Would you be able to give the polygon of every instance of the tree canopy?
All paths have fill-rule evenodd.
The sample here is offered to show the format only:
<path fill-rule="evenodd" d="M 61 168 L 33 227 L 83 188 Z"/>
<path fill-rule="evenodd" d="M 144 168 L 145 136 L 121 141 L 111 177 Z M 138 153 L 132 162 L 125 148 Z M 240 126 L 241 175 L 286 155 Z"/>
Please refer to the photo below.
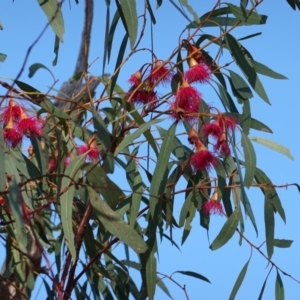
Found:
<path fill-rule="evenodd" d="M 284 278 L 299 284 L 300 279 L 277 264 L 275 255 L 278 248 L 290 248 L 294 240 L 277 236 L 276 224 L 288 221 L 281 189 L 292 188 L 300 190 L 296 177 L 292 183 L 275 183 L 268 171 L 259 167 L 259 154 L 254 145 L 258 144 L 277 152 L 293 160 L 290 149 L 265 135 L 274 133 L 264 119 L 258 119 L 253 112 L 259 100 L 263 100 L 266 114 L 272 114 L 271 102 L 262 75 L 275 81 L 288 78 L 276 70 L 276 59 L 271 67 L 252 54 L 252 41 L 263 33 L 268 24 L 268 16 L 259 12 L 262 0 L 241 0 L 228 3 L 215 1 L 207 12 L 195 2 L 184 0 L 130 0 L 107 0 L 96 4 L 93 0 L 77 1 L 38 0 L 37 4 L 47 18 L 43 24 L 37 24 L 40 33 L 35 37 L 26 32 L 30 44 L 14 78 L 8 79 L 6 74 L 1 74 L 0 137 L 0 238 L 6 248 L 0 278 L 0 292 L 8 299 L 30 299 L 42 285 L 42 299 L 156 299 L 159 287 L 165 297 L 173 299 L 190 299 L 189 290 L 181 279 L 185 277 L 201 282 L 201 291 L 207 284 L 219 285 L 197 267 L 193 269 L 178 269 L 174 260 L 172 273 L 163 273 L 160 255 L 162 247 L 172 256 L 175 251 L 182 251 L 182 261 L 198 259 L 184 256 L 184 246 L 188 239 L 217 251 L 238 236 L 234 257 L 246 251 L 248 256 L 234 281 L 226 298 L 235 300 L 242 285 L 259 288 L 258 299 L 263 299 L 267 282 L 275 274 L 275 299 L 285 299 Z M 56 67 L 67 62 L 60 60 L 60 52 L 66 42 L 65 11 L 81 3 L 85 4 L 83 29 L 78 57 L 69 79 L 60 86 Z M 34 50 L 51 27 L 54 47 L 42 53 L 49 59 L 54 54 L 52 66 L 43 61 L 28 64 Z M 247 282 L 246 275 L 254 253 L 259 255 L 267 269 L 262 282 Z M 47 89 L 41 91 L 30 81 L 43 72 L 48 74 Z M 101 16 L 97 6 L 105 16 L 102 22 L 101 37 L 91 33 L 93 21 Z M 156 16 L 164 6 L 168 6 L 167 22 L 160 24 Z M 9 64 L 10 53 L 0 49 L 0 64 Z M 300 10 L 300 0 L 286 0 L 293 10 Z M 100 50 L 98 59 L 89 55 L 94 42 Z M 164 43 L 163 37 L 171 33 L 176 37 L 172 45 Z M 90 72 L 96 60 L 102 62 L 97 74 Z M 263 238 L 263 243 L 258 246 L 249 231 Z M 226 269 L 214 264 L 214 272 L 224 272 L 226 281 Z M 176 18 L 181 18 L 184 25 L 177 33 Z M 253 205 L 257 199 L 264 204 L 258 209 Z M 194 232 L 202 232 L 201 240 L 196 240 Z M 161 46 L 169 54 L 161 58 Z M 263 225 L 257 221 L 263 214 Z M 79 20 L 74 12 L 74 25 Z M 0 29 L 8 30 L 0 21 Z M 289 249 L 284 249 L 288 258 Z"/>

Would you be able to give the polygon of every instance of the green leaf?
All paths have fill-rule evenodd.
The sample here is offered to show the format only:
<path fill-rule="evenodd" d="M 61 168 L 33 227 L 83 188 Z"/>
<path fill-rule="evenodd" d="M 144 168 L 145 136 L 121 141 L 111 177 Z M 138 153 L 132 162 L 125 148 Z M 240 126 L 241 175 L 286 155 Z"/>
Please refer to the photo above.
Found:
<path fill-rule="evenodd" d="M 149 300 L 153 300 L 155 295 L 156 283 L 156 278 L 157 278 L 156 274 L 157 268 L 157 264 L 156 259 L 153 253 L 151 253 L 147 261 L 146 270 L 147 289 L 148 296 Z"/>
<path fill-rule="evenodd" d="M 83 154 L 74 158 L 71 162 L 67 167 L 64 174 L 65 176 L 63 177 L 60 190 L 62 194 L 60 197 L 61 215 L 62 226 L 64 233 L 64 237 L 66 241 L 69 250 L 72 257 L 72 262 L 74 263 L 76 259 L 76 251 L 74 241 L 74 235 L 72 227 L 72 221 L 73 201 L 75 189 L 74 183 L 76 183 L 80 175 L 79 169 L 83 166 L 86 156 L 86 154 Z"/>
<path fill-rule="evenodd" d="M 239 209 L 236 209 L 230 216 L 227 220 L 219 233 L 215 239 L 212 243 L 210 247 L 211 250 L 216 250 L 223 246 L 224 245 L 230 240 L 234 233 L 238 225 L 240 217 L 240 213 Z"/>
<path fill-rule="evenodd" d="M 258 184 L 265 185 L 266 187 L 261 186 L 261 189 L 264 195 L 272 202 L 275 212 L 277 211 L 284 222 L 286 223 L 286 219 L 285 212 L 281 204 L 280 198 L 279 198 L 275 188 L 274 189 L 273 184 L 272 182 L 263 171 L 257 168 L 255 174 L 255 179 Z"/>
<path fill-rule="evenodd" d="M 36 64 L 32 64 L 29 68 L 29 75 L 28 73 L 29 78 L 32 78 L 38 69 L 46 69 L 52 76 L 52 72 L 47 67 L 40 63 L 34 63 Z"/>
<path fill-rule="evenodd" d="M 241 285 L 245 277 L 250 259 L 249 259 L 244 266 L 240 272 L 232 290 L 230 295 L 229 300 L 234 300 Z"/>
<path fill-rule="evenodd" d="M 147 6 L 147 8 L 149 12 L 151 19 L 151 20 L 154 25 L 156 24 L 156 20 L 154 14 L 149 0 L 146 0 Z"/>
<path fill-rule="evenodd" d="M 6 60 L 7 56 L 6 54 L 0 53 L 0 62 L 4 62 Z"/>
<path fill-rule="evenodd" d="M 274 243 L 274 231 L 275 227 L 274 214 L 272 203 L 270 199 L 266 196 L 265 198 L 264 213 L 265 228 L 266 240 L 266 246 L 269 259 L 272 257 L 274 248 L 273 241 Z"/>
<path fill-rule="evenodd" d="M 106 45 L 105 49 L 107 50 L 107 61 L 109 64 L 111 53 L 112 47 L 114 36 L 115 38 L 115 32 L 118 22 L 120 18 L 120 15 L 118 9 L 115 13 L 114 17 L 111 23 L 111 27 L 110 28 L 108 37 L 105 45 Z M 103 69 L 105 65 L 105 56 L 104 54 L 103 61 Z M 104 74 L 104 69 L 103 72 Z"/>
<path fill-rule="evenodd" d="M 172 274 L 178 273 L 189 276 L 205 281 L 209 283 L 211 283 L 206 277 L 198 273 L 191 271 L 177 271 Z"/>
<path fill-rule="evenodd" d="M 166 137 L 164 138 L 158 158 L 153 175 L 150 190 L 150 212 L 153 218 L 155 216 L 156 206 L 158 202 L 162 203 L 158 198 L 164 191 L 166 185 L 167 179 L 167 168 L 171 153 L 173 151 L 174 147 L 173 141 L 175 134 L 176 127 L 177 123 L 174 123 L 169 129 Z"/>
<path fill-rule="evenodd" d="M 136 1 L 134 0 L 119 0 L 122 11 L 126 24 L 126 30 L 128 34 L 130 41 L 131 49 L 133 49 L 136 41 L 137 35 L 138 23 L 138 19 L 136 5 Z"/>
<path fill-rule="evenodd" d="M 194 22 L 199 23 L 200 21 L 200 20 L 197 14 L 194 10 L 191 5 L 188 4 L 188 0 L 180 0 L 178 1 L 182 4 L 181 5 L 185 7 L 189 13 L 193 16 L 194 20 Z"/>
<path fill-rule="evenodd" d="M 88 191 L 90 201 L 94 209 L 94 213 L 103 225 L 110 233 L 118 238 L 130 247 L 137 253 L 143 253 L 148 249 L 147 244 L 143 240 L 141 236 L 132 228 L 115 212 L 106 204 L 106 202 L 101 199 L 94 189 L 87 187 L 87 193 Z"/>
<path fill-rule="evenodd" d="M 282 154 L 286 156 L 292 160 L 294 160 L 294 158 L 289 149 L 284 146 L 280 144 L 275 142 L 268 139 L 257 137 L 249 137 L 249 139 L 260 144 L 269 148 Z"/>
<path fill-rule="evenodd" d="M 293 240 L 279 239 L 274 239 L 273 244 L 275 247 L 284 248 L 289 248 L 293 242 Z"/>
<path fill-rule="evenodd" d="M 19 88 L 23 90 L 24 92 L 28 93 L 28 95 L 33 101 L 33 103 L 41 107 L 47 112 L 56 116 L 63 119 L 70 119 L 70 116 L 54 106 L 54 104 L 42 93 L 38 90 L 31 86 L 23 82 L 19 81 L 15 81 Z"/>
<path fill-rule="evenodd" d="M 217 85 L 220 93 L 219 97 L 222 102 L 224 106 L 228 108 L 230 112 L 234 113 L 238 113 L 238 111 L 231 97 L 224 87 L 218 83 L 216 82 Z"/>
<path fill-rule="evenodd" d="M 256 12 L 245 9 L 244 8 L 244 13 L 241 9 L 241 8 L 235 5 L 231 4 L 227 4 L 231 12 L 236 18 L 240 20 L 247 25 L 254 25 L 265 24 L 267 19 L 267 16 L 257 14 Z M 246 17 L 245 15 L 246 12 Z"/>
<path fill-rule="evenodd" d="M 263 64 L 253 60 L 251 62 L 256 72 L 269 77 L 276 79 L 288 79 L 287 77 L 281 74 L 274 71 L 268 67 Z"/>
<path fill-rule="evenodd" d="M 243 110 L 242 119 L 240 123 L 243 129 L 243 132 L 246 134 L 244 135 L 248 135 L 251 127 L 251 114 L 250 101 L 248 100 L 244 100 L 243 103 Z"/>
<path fill-rule="evenodd" d="M 256 168 L 256 156 L 253 145 L 252 144 L 247 135 L 243 132 L 242 133 L 242 146 L 244 150 L 245 166 L 245 173 L 244 184 L 246 187 L 250 187 L 252 183 Z"/>
<path fill-rule="evenodd" d="M 119 186 L 110 179 L 102 168 L 98 165 L 90 164 L 91 163 L 86 163 L 83 168 L 86 174 L 86 177 L 89 184 L 96 192 L 101 194 L 110 207 L 114 210 L 121 200 L 122 200 L 126 197 Z"/>
<path fill-rule="evenodd" d="M 120 70 L 120 66 L 123 60 L 123 59 L 127 45 L 128 38 L 128 34 L 126 33 L 121 43 L 117 59 L 115 67 L 114 74 L 112 77 L 110 88 L 110 98 L 112 98 L 113 94 L 116 84 Z M 124 1 L 129 1 L 127 0 L 126 0 Z"/>
<path fill-rule="evenodd" d="M 1 125 L 0 127 L 0 191 L 4 191 L 5 189 L 6 180 L 5 167 L 4 152 L 5 154 L 6 146 L 3 137 L 3 130 Z"/>
<path fill-rule="evenodd" d="M 57 65 L 58 57 L 60 42 L 60 41 L 57 35 L 55 35 L 54 50 L 55 57 L 52 63 L 53 66 L 56 66 Z"/>
<path fill-rule="evenodd" d="M 167 287 L 164 283 L 163 280 L 157 277 L 157 281 L 156 279 L 157 285 L 170 299 L 174 299 L 173 298 L 170 293 Z"/>
<path fill-rule="evenodd" d="M 127 135 L 117 147 L 114 153 L 115 158 L 124 148 L 125 148 L 130 144 L 137 138 L 147 130 L 153 125 L 162 121 L 161 119 L 152 119 L 152 120 L 139 126 L 139 129 L 132 133 Z"/>
<path fill-rule="evenodd" d="M 51 26 L 53 30 L 60 40 L 63 43 L 64 25 L 63 16 L 59 5 L 57 0 L 46 0 L 48 1 L 41 0 L 37 0 L 40 6 L 46 15 Z"/>
<path fill-rule="evenodd" d="M 262 298 L 266 284 L 267 280 L 269 276 L 270 272 L 269 272 L 264 282 L 259 295 L 258 300 L 262 300 Z"/>
<path fill-rule="evenodd" d="M 251 128 L 255 129 L 256 130 L 262 131 L 264 132 L 273 133 L 273 132 L 268 126 L 261 122 L 253 118 L 251 118 Z"/>
<path fill-rule="evenodd" d="M 269 104 L 271 104 L 270 103 L 269 99 L 259 78 L 256 73 L 254 68 L 250 60 L 246 54 L 245 49 L 234 37 L 229 34 L 228 33 L 225 37 L 226 43 L 235 61 L 242 71 L 246 77 L 251 86 L 262 99 Z"/>
<path fill-rule="evenodd" d="M 285 299 L 284 292 L 284 288 L 283 283 L 278 270 L 277 269 L 277 274 L 275 286 L 275 299 L 278 300 L 283 300 Z"/>
<path fill-rule="evenodd" d="M 236 92 L 244 99 L 248 99 L 253 97 L 252 91 L 251 90 L 248 86 L 244 79 L 238 74 L 230 70 L 229 71 L 230 77 L 232 81 L 232 83 L 234 87 Z"/>
<path fill-rule="evenodd" d="M 26 253 L 27 253 L 26 249 L 28 241 L 27 240 L 27 233 L 26 226 L 24 222 L 24 217 L 22 205 L 22 199 L 20 199 L 21 195 L 18 185 L 15 178 L 14 177 L 11 183 L 10 182 L 9 193 L 9 200 L 7 204 L 9 205 L 13 218 L 15 221 L 14 225 L 15 223 L 16 238 L 18 242 L 18 247 L 20 247 L 20 250 Z M 9 172 L 8 168 L 6 168 L 8 172 Z"/>

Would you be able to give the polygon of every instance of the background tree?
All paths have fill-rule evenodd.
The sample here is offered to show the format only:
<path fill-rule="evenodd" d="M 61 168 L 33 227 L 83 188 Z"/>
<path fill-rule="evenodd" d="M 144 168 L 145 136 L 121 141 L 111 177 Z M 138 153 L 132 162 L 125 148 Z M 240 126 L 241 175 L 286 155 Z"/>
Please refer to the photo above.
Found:
<path fill-rule="evenodd" d="M 252 140 L 292 157 L 286 148 L 261 137 L 249 138 L 250 129 L 272 133 L 271 129 L 253 116 L 250 98 L 259 97 L 266 102 L 270 101 L 257 74 L 262 74 L 278 79 L 286 78 L 256 61 L 242 42 L 259 34 L 253 33 L 238 39 L 234 34 L 236 29 L 245 25 L 265 25 L 267 17 L 258 13 L 261 1 L 226 4 L 216 2 L 211 11 L 205 13 L 188 5 L 186 1 L 172 2 L 170 7 L 180 12 L 187 21 L 187 27 L 178 33 L 179 42 L 170 47 L 169 58 L 156 57 L 155 45 L 142 47 L 143 37 L 156 22 L 154 11 L 149 0 L 136 6 L 134 1 L 105 2 L 107 10 L 102 72 L 109 60 L 113 60 L 112 51 L 116 44 L 120 43 L 112 75 L 89 76 L 88 59 L 92 1 L 86 1 L 85 26 L 79 57 L 73 78 L 62 86 L 57 97 L 55 90 L 56 78 L 49 92 L 40 92 L 30 85 L 20 80 L 32 49 L 39 43 L 44 30 L 29 49 L 19 73 L 13 81 L 1 80 L 6 92 L 1 105 L 2 138 L 1 142 L 1 213 L 3 229 L 2 239 L 6 242 L 7 257 L 2 270 L 2 294 L 17 299 L 30 297 L 35 281 L 41 277 L 49 298 L 99 298 L 101 294 L 108 298 L 153 298 L 157 284 L 169 295 L 165 282 L 167 277 L 183 289 L 182 296 L 188 298 L 189 291 L 174 274 L 162 274 L 157 264 L 162 239 L 173 253 L 190 235 L 192 226 L 200 217 L 200 225 L 211 235 L 210 248 L 215 251 L 236 235 L 240 235 L 240 242 L 247 243 L 271 264 L 265 276 L 276 273 L 276 298 L 284 298 L 282 275 L 288 275 L 273 260 L 274 247 L 289 247 L 293 241 L 274 238 L 275 212 L 285 221 L 285 213 L 276 189 L 296 184 L 274 185 L 268 175 L 258 167 Z M 55 48 L 56 56 L 63 38 L 64 24 L 60 6 L 55 1 L 39 2 L 56 34 Z M 256 220 L 261 211 L 252 210 L 253 199 L 247 196 L 249 187 L 261 190 L 265 223 L 264 228 L 258 228 Z M 244 235 L 245 223 L 252 224 L 255 232 L 265 232 L 265 244 L 257 247 Z M 230 295 L 233 300 L 247 272 L 250 256 L 237 278 Z M 130 88 L 118 78 L 126 63 L 132 61 L 134 69 L 128 76 Z M 176 270 L 179 274 L 191 276 L 204 281 L 211 281 L 198 270 Z M 215 91 L 220 103 L 205 101 L 202 92 L 208 88 Z M 222 215 L 220 226 L 208 226 L 214 213 Z M 30 138 L 27 156 L 22 150 L 21 143 L 25 136 Z M 31 78 L 39 68 L 48 68 L 39 63 L 29 66 Z M 114 38 L 120 28 L 124 31 L 121 43 Z M 137 66 L 134 57 L 144 55 L 143 63 Z M 100 81 L 99 96 L 93 98 L 94 91 Z M 181 240 L 173 239 L 175 232 L 182 232 Z M 288 1 L 293 8 L 299 7 L 299 2 Z M 262 282 L 261 296 L 266 285 Z M 166 5 L 158 0 L 156 6 Z M 126 179 L 128 187 L 122 187 Z"/>

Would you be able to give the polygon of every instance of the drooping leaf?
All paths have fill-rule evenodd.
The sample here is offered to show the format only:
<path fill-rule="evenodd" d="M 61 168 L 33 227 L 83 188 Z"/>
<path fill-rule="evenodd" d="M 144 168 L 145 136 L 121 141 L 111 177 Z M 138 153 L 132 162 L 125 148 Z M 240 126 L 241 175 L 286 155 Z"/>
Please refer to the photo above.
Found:
<path fill-rule="evenodd" d="M 111 99 L 115 88 L 115 87 L 118 77 L 120 70 L 120 66 L 122 62 L 125 52 L 127 45 L 128 38 L 128 34 L 126 33 L 121 43 L 117 59 L 115 67 L 114 74 L 112 77 L 110 88 L 110 95 Z M 123 0 L 126 1 L 130 1 L 128 0 Z"/>
<path fill-rule="evenodd" d="M 64 25 L 63 16 L 60 7 L 59 3 L 55 0 L 46 0 L 48 1 L 41 0 L 37 0 L 40 6 L 46 15 L 49 22 L 53 30 L 60 40 L 63 43 Z"/>
<path fill-rule="evenodd" d="M 246 9 L 242 9 L 242 8 L 232 4 L 228 4 L 228 8 L 229 8 L 231 13 L 238 19 L 245 23 L 247 25 L 251 25 L 256 24 L 254 25 L 264 24 L 266 23 L 267 17 L 266 15 L 260 15 L 253 11 L 248 10 Z"/>
<path fill-rule="evenodd" d="M 5 170 L 5 166 L 4 155 L 6 147 L 5 144 L 3 137 L 3 130 L 1 126 L 0 127 L 0 191 L 6 190 L 5 189 L 6 177 Z"/>
<path fill-rule="evenodd" d="M 101 199 L 94 189 L 87 187 L 88 195 L 89 193 L 89 198 L 94 209 L 94 212 L 98 218 L 105 228 L 107 230 L 113 235 L 117 237 L 131 248 L 138 253 L 142 253 L 146 251 L 148 247 L 146 243 L 145 243 L 140 235 L 112 210 L 106 203 L 106 202 Z"/>
<path fill-rule="evenodd" d="M 165 187 L 168 177 L 166 172 L 171 153 L 173 151 L 174 147 L 173 141 L 175 133 L 177 123 L 174 123 L 170 128 L 167 135 L 164 138 L 155 168 L 151 184 L 150 191 L 150 214 L 154 217 L 156 209 L 156 205 L 162 202 L 158 198 L 164 191 Z"/>
<path fill-rule="evenodd" d="M 248 86 L 244 79 L 238 74 L 230 70 L 229 71 L 229 72 L 231 80 L 236 92 L 244 99 L 248 99 L 253 97 L 252 91 L 251 90 Z"/>
<path fill-rule="evenodd" d="M 119 0 L 119 1 L 125 21 L 126 27 L 125 27 L 127 31 L 130 41 L 131 48 L 132 50 L 134 46 L 136 41 L 137 35 L 138 23 L 138 19 L 136 5 L 136 0 Z"/>
<path fill-rule="evenodd" d="M 261 189 L 263 193 L 272 203 L 274 209 L 280 216 L 284 222 L 285 224 L 286 222 L 286 218 L 284 208 L 283 208 L 279 197 L 277 193 L 275 188 L 273 187 L 273 183 L 263 171 L 257 168 L 255 174 L 255 179 L 257 183 L 261 185 Z"/>
<path fill-rule="evenodd" d="M 229 300 L 233 300 L 236 299 L 236 296 L 241 285 L 245 277 L 250 259 L 249 259 L 244 266 L 240 272 L 232 290 L 230 295 Z"/>
<path fill-rule="evenodd" d="M 151 19 L 152 22 L 155 26 L 156 22 L 155 16 L 154 14 L 149 0 L 146 0 L 147 6 L 147 8 L 149 12 Z"/>
<path fill-rule="evenodd" d="M 271 104 L 270 103 L 269 99 L 261 82 L 251 62 L 249 57 L 245 54 L 245 49 L 234 37 L 229 34 L 228 33 L 225 37 L 226 43 L 231 53 L 233 58 L 242 71 L 246 77 L 251 86 L 262 99 L 269 104 Z"/>
<path fill-rule="evenodd" d="M 245 166 L 245 173 L 244 184 L 246 187 L 250 187 L 252 183 L 256 168 L 256 156 L 253 145 L 252 144 L 247 135 L 242 132 L 242 146 L 244 150 Z"/>
<path fill-rule="evenodd" d="M 230 240 L 234 233 L 236 229 L 239 222 L 240 216 L 240 212 L 237 208 L 230 216 L 227 220 L 223 226 L 221 230 L 210 246 L 211 251 L 212 250 L 216 250 L 223 246 L 224 245 Z"/>
<path fill-rule="evenodd" d="M 70 119 L 70 116 L 61 110 L 54 106 L 54 104 L 42 93 L 33 87 L 23 82 L 19 81 L 15 81 L 15 82 L 19 87 L 21 89 L 25 92 L 29 94 L 27 95 L 33 100 L 34 104 L 35 104 L 41 107 L 47 112 L 56 116 L 59 118 L 66 119 Z"/>
<path fill-rule="evenodd" d="M 170 293 L 167 287 L 163 281 L 164 280 L 162 280 L 159 278 L 157 278 L 157 285 L 170 299 L 174 299 L 173 298 Z"/>
<path fill-rule="evenodd" d="M 294 160 L 294 158 L 289 149 L 284 146 L 280 144 L 265 138 L 255 137 L 249 137 L 249 139 L 256 142 L 273 150 L 285 155 L 286 156 L 292 160 Z"/>
<path fill-rule="evenodd" d="M 79 169 L 83 166 L 86 156 L 86 154 L 83 154 L 74 158 L 71 162 L 67 167 L 65 171 L 64 176 L 61 183 L 61 188 L 60 190 L 62 194 L 60 197 L 61 215 L 61 221 L 65 239 L 69 250 L 72 257 L 72 262 L 74 263 L 76 259 L 76 253 L 74 241 L 74 236 L 72 223 L 73 201 L 75 189 L 74 183 L 76 183 L 80 175 Z"/>
<path fill-rule="evenodd" d="M 162 121 L 161 119 L 152 119 L 152 120 L 147 122 L 147 123 L 142 124 L 136 131 L 132 133 L 127 135 L 117 147 L 114 153 L 115 158 L 125 147 L 126 147 L 147 130 L 149 129 L 149 127 L 153 125 Z"/>
<path fill-rule="evenodd" d="M 9 189 L 9 201 L 8 205 L 10 208 L 10 210 L 15 221 L 15 226 L 16 236 L 18 243 L 18 247 L 20 247 L 20 250 L 26 253 L 26 249 L 28 241 L 27 237 L 27 233 L 26 226 L 24 222 L 24 213 L 22 205 L 22 199 L 20 199 L 21 196 L 19 188 L 15 178 L 14 178 L 11 183 Z M 9 172 L 9 168 L 6 168 L 8 172 Z"/>
<path fill-rule="evenodd" d="M 0 62 L 4 62 L 6 60 L 7 56 L 6 54 L 0 53 Z"/>
<path fill-rule="evenodd" d="M 198 16 L 197 13 L 196 13 L 191 5 L 189 5 L 188 0 L 179 0 L 179 1 L 183 7 L 185 7 L 189 13 L 193 16 L 194 20 L 194 22 L 199 23 L 199 21 L 200 21 Z"/>
<path fill-rule="evenodd" d="M 175 271 L 177 272 L 173 272 L 175 273 L 173 274 L 178 273 L 192 277 L 205 281 L 209 283 L 211 283 L 206 277 L 198 273 L 191 271 Z"/>
<path fill-rule="evenodd" d="M 49 68 L 48 68 L 42 64 L 40 63 L 36 63 L 32 64 L 29 68 L 29 72 L 28 77 L 31 78 L 32 78 L 37 71 L 37 70 L 42 69 L 46 69 L 52 76 L 52 73 Z"/>
<path fill-rule="evenodd" d="M 251 111 L 250 104 L 249 100 L 244 100 L 243 103 L 243 110 L 241 123 L 240 123 L 243 129 L 243 132 L 247 135 L 248 135 L 251 127 L 252 122 L 251 115 Z"/>
<path fill-rule="evenodd" d="M 278 239 L 274 239 L 273 244 L 275 247 L 284 248 L 288 248 L 292 245 L 293 241 L 294 240 Z"/>
<path fill-rule="evenodd" d="M 264 132 L 273 133 L 273 132 L 268 126 L 261 122 L 253 118 L 251 118 L 251 128 L 255 129 L 256 130 L 262 131 Z"/>
<path fill-rule="evenodd" d="M 274 248 L 274 231 L 275 227 L 274 214 L 273 208 L 271 200 L 267 196 L 265 197 L 264 214 L 265 228 L 266 242 L 266 246 L 269 259 L 272 257 Z"/>
<path fill-rule="evenodd" d="M 274 71 L 268 67 L 263 64 L 256 61 L 252 60 L 252 64 L 256 72 L 269 77 L 276 79 L 288 79 L 287 77 L 281 74 Z"/>
<path fill-rule="evenodd" d="M 278 270 L 277 269 L 277 273 L 275 287 L 275 299 L 278 300 L 284 300 L 285 298 L 284 292 L 284 288 L 283 283 Z"/>

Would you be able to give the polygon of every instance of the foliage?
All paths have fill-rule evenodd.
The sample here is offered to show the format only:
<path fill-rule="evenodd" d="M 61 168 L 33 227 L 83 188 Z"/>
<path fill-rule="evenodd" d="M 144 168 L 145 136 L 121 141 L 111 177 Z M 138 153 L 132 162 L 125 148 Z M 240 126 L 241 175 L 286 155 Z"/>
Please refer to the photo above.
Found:
<path fill-rule="evenodd" d="M 284 299 L 283 275 L 287 275 L 272 259 L 275 247 L 289 248 L 292 240 L 277 239 L 274 233 L 276 213 L 286 223 L 285 212 L 275 186 L 267 174 L 258 167 L 253 141 L 293 158 L 288 149 L 277 143 L 259 136 L 259 132 L 273 133 L 270 128 L 251 114 L 251 98 L 258 97 L 270 105 L 270 100 L 260 78 L 260 74 L 276 79 L 287 79 L 253 58 L 250 51 L 243 44 L 244 40 L 254 38 L 256 33 L 237 39 L 233 31 L 240 26 L 266 25 L 268 17 L 257 12 L 262 1 L 241 1 L 234 4 L 216 1 L 211 10 L 199 16 L 195 9 L 184 0 L 170 1 L 172 8 L 179 11 L 188 22 L 179 37 L 180 43 L 170 48 L 170 56 L 166 58 L 157 57 L 153 49 L 146 49 L 140 46 L 147 28 L 156 25 L 154 1 L 145 0 L 142 5 L 137 1 L 119 0 L 114 3 L 104 1 L 107 11 L 106 27 L 104 34 L 103 74 L 107 63 L 115 59 L 114 73 L 97 75 L 101 97 L 94 99 L 89 91 L 89 84 L 94 78 L 89 76 L 87 68 L 73 77 L 72 82 L 85 80 L 87 102 L 76 96 L 60 97 L 38 90 L 27 83 L 19 80 L 22 72 L 11 82 L 6 80 L 0 82 L 7 91 L 6 97 L 1 101 L 0 122 L 0 195 L 1 237 L 6 243 L 6 259 L 1 277 L 1 288 L 14 288 L 18 299 L 29 299 L 37 279 L 41 277 L 49 299 L 129 299 L 154 299 L 157 285 L 171 298 L 172 295 L 164 284 L 166 277 L 183 290 L 183 294 L 188 300 L 188 290 L 175 279 L 175 274 L 187 275 L 210 284 L 210 279 L 195 270 L 177 270 L 172 275 L 161 274 L 158 265 L 160 241 L 171 241 L 170 252 L 180 248 L 173 239 L 173 231 L 182 231 L 181 246 L 189 238 L 195 219 L 199 219 L 202 230 L 210 231 L 210 220 L 216 213 L 223 217 L 224 223 L 210 246 L 213 251 L 221 248 L 236 234 L 249 245 L 251 254 L 237 278 L 229 298 L 234 300 L 251 264 L 252 251 L 256 250 L 270 263 L 269 272 L 259 295 L 261 300 L 270 272 L 276 270 L 276 299 Z M 63 39 L 65 29 L 60 5 L 56 0 L 38 1 L 55 35 L 56 64 L 60 43 Z M 260 189 L 264 204 L 265 229 L 258 228 L 256 221 L 257 212 L 252 210 L 252 201 L 247 196 L 249 188 Z M 124 82 L 118 82 L 120 70 L 142 50 L 145 54 L 145 61 L 128 75 L 129 90 Z M 265 231 L 265 246 L 256 246 L 244 235 L 246 216 L 256 232 Z M 218 106 L 213 106 L 204 101 L 201 91 L 204 85 L 211 87 L 219 101 Z M 29 67 L 30 78 L 41 68 L 51 71 L 40 62 Z M 60 110 L 56 104 L 60 101 L 76 103 L 71 109 Z M 22 152 L 21 144 L 25 137 L 31 139 L 27 154 Z M 173 209 L 179 196 L 184 197 L 179 214 Z M 76 111 L 85 112 L 84 121 L 73 118 Z M 293 9 L 300 8 L 299 1 L 287 1 Z M 124 38 L 119 42 L 115 38 L 121 26 Z M 118 57 L 112 58 L 113 47 L 118 47 Z M 139 278 L 133 277 L 131 270 L 138 270 Z M 0 54 L 0 61 L 5 64 L 6 54 Z M 166 2 L 157 0 L 156 9 Z M 258 136 L 249 136 L 254 129 Z M 36 111 L 29 111 L 33 104 Z M 32 46 L 38 42 L 43 33 Z M 123 187 L 126 181 L 128 188 Z"/>

